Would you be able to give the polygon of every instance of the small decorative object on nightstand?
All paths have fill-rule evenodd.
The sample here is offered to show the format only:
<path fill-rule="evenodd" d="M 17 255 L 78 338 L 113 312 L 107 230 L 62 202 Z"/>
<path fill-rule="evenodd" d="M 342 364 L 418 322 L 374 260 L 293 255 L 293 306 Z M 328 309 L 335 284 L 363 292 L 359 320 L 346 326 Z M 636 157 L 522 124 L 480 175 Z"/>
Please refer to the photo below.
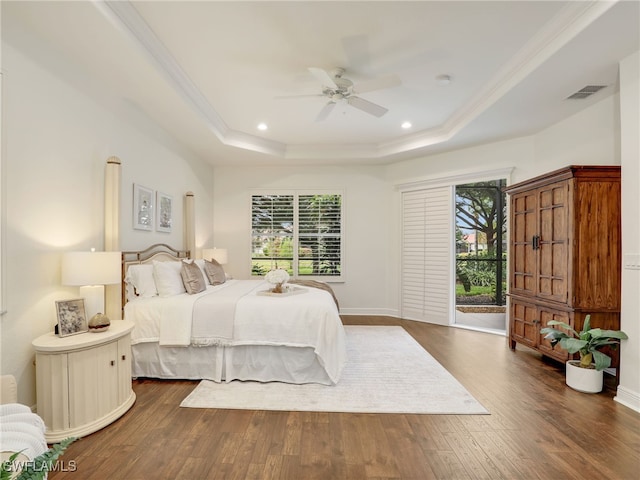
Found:
<path fill-rule="evenodd" d="M 88 328 L 90 332 L 100 332 L 104 331 L 108 329 L 110 325 L 110 320 L 108 316 L 102 313 L 97 313 L 88 321 Z"/>

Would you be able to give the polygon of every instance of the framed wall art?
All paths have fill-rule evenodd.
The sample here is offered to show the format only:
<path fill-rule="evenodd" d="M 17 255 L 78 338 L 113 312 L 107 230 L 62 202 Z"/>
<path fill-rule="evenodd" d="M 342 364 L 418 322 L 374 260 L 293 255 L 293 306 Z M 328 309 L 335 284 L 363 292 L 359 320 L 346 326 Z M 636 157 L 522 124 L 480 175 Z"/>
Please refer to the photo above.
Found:
<path fill-rule="evenodd" d="M 172 221 L 173 219 L 172 214 L 173 200 L 171 196 L 161 192 L 157 192 L 157 223 L 156 230 L 160 232 L 165 232 L 170 233 L 172 229 Z"/>
<path fill-rule="evenodd" d="M 133 199 L 133 228 L 136 229 L 149 231 L 153 230 L 154 220 L 154 191 L 138 184 L 134 184 Z"/>
<path fill-rule="evenodd" d="M 58 324 L 58 335 L 61 337 L 82 333 L 88 331 L 88 324 L 85 312 L 84 299 L 80 298 L 81 299 L 75 299 L 60 301 L 56 301 L 56 309 Z"/>

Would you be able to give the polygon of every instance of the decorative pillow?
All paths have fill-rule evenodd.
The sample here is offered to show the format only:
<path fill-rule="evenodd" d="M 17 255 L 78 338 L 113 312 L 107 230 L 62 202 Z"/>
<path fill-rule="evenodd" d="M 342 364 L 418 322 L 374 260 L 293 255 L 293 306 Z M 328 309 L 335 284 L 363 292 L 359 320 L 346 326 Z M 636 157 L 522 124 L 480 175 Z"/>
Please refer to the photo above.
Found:
<path fill-rule="evenodd" d="M 204 262 L 206 261 L 203 259 L 196 259 L 198 260 L 194 260 L 194 262 L 200 269 L 205 280 L 206 285 L 210 284 L 209 280 L 206 274 Z"/>
<path fill-rule="evenodd" d="M 195 294 L 206 290 L 206 285 L 203 274 L 197 264 L 192 262 L 190 263 L 183 261 L 181 267 L 181 275 L 184 286 L 188 294 Z"/>
<path fill-rule="evenodd" d="M 214 258 L 210 261 L 205 259 L 204 264 L 205 272 L 211 285 L 217 285 L 225 283 L 226 277 L 223 267 Z"/>
<path fill-rule="evenodd" d="M 181 268 L 182 262 L 174 261 L 168 261 L 164 262 L 158 261 L 153 261 L 153 273 L 158 293 L 161 297 L 171 296 L 185 293 L 186 291 L 181 275 Z"/>
<path fill-rule="evenodd" d="M 158 294 L 153 274 L 153 265 L 149 264 L 142 265 L 130 265 L 127 270 L 125 281 L 127 284 L 133 286 L 135 295 L 142 297 L 148 297 L 157 296 Z"/>

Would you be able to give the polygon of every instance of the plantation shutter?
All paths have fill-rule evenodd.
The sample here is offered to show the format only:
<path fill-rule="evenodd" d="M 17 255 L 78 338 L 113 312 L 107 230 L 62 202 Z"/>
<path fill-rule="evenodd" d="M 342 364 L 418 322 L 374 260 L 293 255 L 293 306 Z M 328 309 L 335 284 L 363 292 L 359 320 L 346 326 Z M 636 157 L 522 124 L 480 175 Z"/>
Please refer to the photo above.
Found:
<path fill-rule="evenodd" d="M 263 276 L 271 269 L 281 268 L 286 270 L 295 277 L 299 276 L 327 281 L 339 281 L 343 272 L 343 194 L 330 192 L 301 193 L 296 191 L 290 193 L 274 194 L 254 194 L 251 198 L 252 237 L 251 258 L 252 276 Z"/>
<path fill-rule="evenodd" d="M 298 275 L 303 276 L 313 275 L 332 276 L 340 276 L 341 270 L 341 195 L 298 195 L 298 263 L 299 267 Z M 313 267 L 304 270 L 303 266 L 310 261 Z"/>
<path fill-rule="evenodd" d="M 264 260 L 263 265 L 266 271 L 276 268 L 289 268 L 293 258 L 292 250 L 294 231 L 294 195 L 252 195 L 252 257 L 259 257 Z"/>
<path fill-rule="evenodd" d="M 452 215 L 452 187 L 447 186 L 422 190 L 403 192 L 402 203 L 401 306 L 402 318 L 444 325 L 449 325 L 450 311 L 451 277 Z"/>

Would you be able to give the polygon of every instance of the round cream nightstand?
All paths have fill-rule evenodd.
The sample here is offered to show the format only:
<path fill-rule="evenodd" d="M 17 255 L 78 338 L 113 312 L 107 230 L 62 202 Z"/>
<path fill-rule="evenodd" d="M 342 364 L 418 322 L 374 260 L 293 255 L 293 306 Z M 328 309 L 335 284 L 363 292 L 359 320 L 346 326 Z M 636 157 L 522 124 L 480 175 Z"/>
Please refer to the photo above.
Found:
<path fill-rule="evenodd" d="M 97 333 L 89 332 L 61 338 L 53 333 L 42 335 L 32 342 L 36 352 L 37 413 L 42 417 L 47 427 L 46 441 L 53 444 L 70 436 L 82 436 L 95 432 L 119 418 L 134 404 L 136 396 L 132 389 L 131 372 L 131 332 L 134 327 L 133 321 L 115 320 L 107 331 Z"/>

